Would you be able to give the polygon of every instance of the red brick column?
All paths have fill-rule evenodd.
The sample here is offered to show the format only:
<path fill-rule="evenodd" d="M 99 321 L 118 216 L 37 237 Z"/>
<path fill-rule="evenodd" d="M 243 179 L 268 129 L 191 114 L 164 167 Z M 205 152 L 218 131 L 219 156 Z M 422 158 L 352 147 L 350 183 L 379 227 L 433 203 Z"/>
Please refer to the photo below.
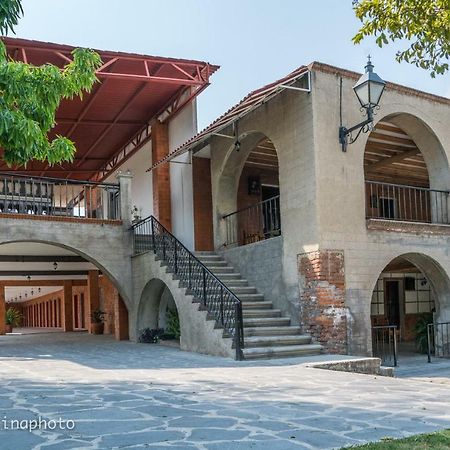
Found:
<path fill-rule="evenodd" d="M 6 332 L 6 324 L 5 320 L 6 308 L 5 291 L 5 287 L 4 285 L 0 285 L 0 335 L 4 335 Z"/>
<path fill-rule="evenodd" d="M 129 340 L 128 316 L 128 312 L 126 307 L 120 295 L 117 295 L 114 300 L 114 313 L 115 325 L 114 330 L 116 340 Z"/>
<path fill-rule="evenodd" d="M 345 285 L 344 256 L 343 251 L 335 250 L 321 250 L 314 252 L 306 253 L 298 255 L 298 265 L 300 284 L 300 319 L 304 332 L 311 334 L 314 340 L 324 346 L 325 352 L 343 354 L 347 353 L 347 309 L 345 305 Z"/>
<path fill-rule="evenodd" d="M 99 289 L 99 272 L 96 270 L 90 270 L 88 273 L 87 298 L 87 315 L 88 319 L 87 328 L 90 334 L 92 331 L 92 325 L 91 318 L 93 311 L 100 308 Z"/>
<path fill-rule="evenodd" d="M 62 323 L 64 331 L 73 331 L 73 312 L 72 289 L 72 281 L 68 280 L 69 281 L 64 281 L 64 291 L 62 305 Z"/>
<path fill-rule="evenodd" d="M 153 197 L 153 215 L 169 230 L 171 230 L 171 215 L 170 164 L 165 162 L 152 171 Z M 157 121 L 152 124 L 151 134 L 152 152 L 152 162 L 153 164 L 159 161 L 169 153 L 169 144 L 168 125 Z"/>

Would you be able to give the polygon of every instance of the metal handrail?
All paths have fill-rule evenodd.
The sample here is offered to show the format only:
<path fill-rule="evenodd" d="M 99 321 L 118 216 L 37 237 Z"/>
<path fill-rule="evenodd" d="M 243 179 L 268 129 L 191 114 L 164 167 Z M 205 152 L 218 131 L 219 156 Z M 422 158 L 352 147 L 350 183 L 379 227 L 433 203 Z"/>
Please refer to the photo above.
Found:
<path fill-rule="evenodd" d="M 280 198 L 280 195 L 278 195 L 265 200 L 264 200 L 233 212 L 222 216 L 222 219 L 226 219 L 226 218 L 242 212 L 250 209 L 254 208 L 259 205 L 260 206 Z"/>
<path fill-rule="evenodd" d="M 238 297 L 187 248 L 152 215 L 133 224 L 130 229 L 133 233 L 134 255 L 138 255 L 151 250 L 166 263 L 169 267 L 180 279 L 194 296 L 208 312 L 214 316 L 216 323 L 223 328 L 225 332 L 233 337 L 237 360 L 243 359 L 244 338 L 243 326 L 242 303 Z"/>
<path fill-rule="evenodd" d="M 31 181 L 32 180 L 37 181 L 35 180 L 49 181 L 59 183 L 65 183 L 85 185 L 105 186 L 114 188 L 119 187 L 119 183 L 114 183 L 96 182 L 88 180 L 79 180 L 64 178 L 47 177 L 37 176 L 32 176 L 24 174 L 18 174 L 14 172 L 0 172 L 0 178 L 5 177 L 23 178 Z"/>
<path fill-rule="evenodd" d="M 398 360 L 398 353 L 396 333 L 397 327 L 396 325 L 380 325 L 378 326 L 372 326 L 372 341 L 373 355 L 380 358 L 383 364 L 388 364 L 392 359 L 393 366 L 396 367 Z"/>
<path fill-rule="evenodd" d="M 435 357 L 450 358 L 450 322 L 439 322 L 427 324 L 427 349 L 428 363 L 431 363 L 431 356 L 434 354 Z M 444 338 L 444 333 L 445 335 L 445 341 Z"/>
<path fill-rule="evenodd" d="M 426 191 L 431 192 L 438 192 L 443 193 L 450 194 L 450 190 L 441 190 L 429 188 L 410 185 L 381 182 L 370 180 L 366 180 L 365 182 L 369 184 L 376 184 L 383 185 L 391 187 L 405 188 L 409 188 L 413 189 Z"/>

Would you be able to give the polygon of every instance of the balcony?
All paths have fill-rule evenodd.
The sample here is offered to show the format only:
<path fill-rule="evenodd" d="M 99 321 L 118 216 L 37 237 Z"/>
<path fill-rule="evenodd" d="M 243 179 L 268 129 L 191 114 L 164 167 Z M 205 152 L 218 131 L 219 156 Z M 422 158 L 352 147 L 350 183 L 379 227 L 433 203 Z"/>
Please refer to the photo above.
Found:
<path fill-rule="evenodd" d="M 280 195 L 276 196 L 223 216 L 226 228 L 226 238 L 225 247 L 239 246 L 257 242 L 277 236 L 281 235 L 280 206 Z"/>
<path fill-rule="evenodd" d="M 120 189 L 118 184 L 104 183 L 97 183 L 86 181 L 41 177 L 30 177 L 0 172 L 0 217 L 34 218 L 53 217 L 58 220 L 80 220 L 100 222 L 111 221 L 120 221 Z"/>
<path fill-rule="evenodd" d="M 437 190 L 428 188 L 396 184 L 371 181 L 365 181 L 366 193 L 366 218 L 386 221 L 407 222 L 425 224 L 450 225 L 449 202 L 449 191 Z"/>

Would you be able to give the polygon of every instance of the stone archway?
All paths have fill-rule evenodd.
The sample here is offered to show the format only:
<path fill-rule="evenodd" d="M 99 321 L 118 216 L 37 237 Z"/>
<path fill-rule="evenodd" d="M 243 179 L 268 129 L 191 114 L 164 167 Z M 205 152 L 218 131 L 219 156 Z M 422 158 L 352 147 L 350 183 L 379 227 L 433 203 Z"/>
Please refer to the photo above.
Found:
<path fill-rule="evenodd" d="M 5 241 L 0 243 L 0 283 L 4 300 L 9 306 L 19 308 L 23 317 L 22 323 L 25 327 L 46 328 L 54 328 L 62 331 L 87 330 L 93 333 L 92 319 L 95 311 L 103 311 L 103 321 L 105 333 L 115 335 L 117 339 L 128 340 L 128 309 L 120 293 L 120 286 L 108 270 L 93 257 L 73 247 L 56 242 L 33 239 Z"/>
<path fill-rule="evenodd" d="M 408 113 L 398 113 L 389 115 L 378 121 L 366 142 L 364 156 L 364 169 L 366 196 L 366 218 L 432 223 L 450 223 L 450 218 L 446 192 L 450 187 L 450 172 L 445 151 L 434 133 L 421 119 Z"/>
<path fill-rule="evenodd" d="M 239 148 L 234 144 L 228 148 L 225 158 L 216 181 L 215 214 L 216 222 L 215 247 L 243 245 L 265 239 L 279 233 L 281 229 L 279 167 L 277 150 L 271 139 L 261 132 L 252 131 L 242 134 L 239 138 Z M 244 214 L 245 209 L 251 209 Z M 239 211 L 238 215 L 233 215 Z M 226 220 L 221 219 L 225 216 Z"/>
<path fill-rule="evenodd" d="M 180 333 L 182 319 L 178 314 L 178 309 L 173 296 L 168 286 L 160 279 L 154 278 L 146 284 L 142 292 L 138 307 L 137 326 L 138 337 L 146 329 L 162 329 L 167 333 L 167 327 L 172 316 L 176 314 L 180 324 Z"/>
<path fill-rule="evenodd" d="M 409 354 L 423 350 L 417 347 L 417 325 L 420 321 L 429 323 L 436 322 L 448 322 L 450 318 L 450 278 L 440 264 L 432 258 L 422 253 L 405 253 L 391 259 L 381 270 L 372 285 L 370 309 L 370 325 L 372 329 L 371 337 L 372 341 L 371 346 L 375 355 L 378 350 L 379 342 L 389 336 L 393 326 L 398 341 L 400 354 Z M 390 326 L 391 330 L 386 332 Z"/>

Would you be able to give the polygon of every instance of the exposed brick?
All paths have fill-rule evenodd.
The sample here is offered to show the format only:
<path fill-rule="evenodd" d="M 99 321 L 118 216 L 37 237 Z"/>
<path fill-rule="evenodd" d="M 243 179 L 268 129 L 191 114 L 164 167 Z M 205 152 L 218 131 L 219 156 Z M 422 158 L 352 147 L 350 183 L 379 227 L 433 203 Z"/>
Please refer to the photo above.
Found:
<path fill-rule="evenodd" d="M 305 332 L 310 333 L 314 340 L 324 346 L 326 352 L 343 354 L 347 353 L 347 309 L 345 305 L 345 283 L 344 256 L 342 251 L 334 250 L 322 250 L 298 255 L 298 267 L 300 283 L 300 320 Z"/>

